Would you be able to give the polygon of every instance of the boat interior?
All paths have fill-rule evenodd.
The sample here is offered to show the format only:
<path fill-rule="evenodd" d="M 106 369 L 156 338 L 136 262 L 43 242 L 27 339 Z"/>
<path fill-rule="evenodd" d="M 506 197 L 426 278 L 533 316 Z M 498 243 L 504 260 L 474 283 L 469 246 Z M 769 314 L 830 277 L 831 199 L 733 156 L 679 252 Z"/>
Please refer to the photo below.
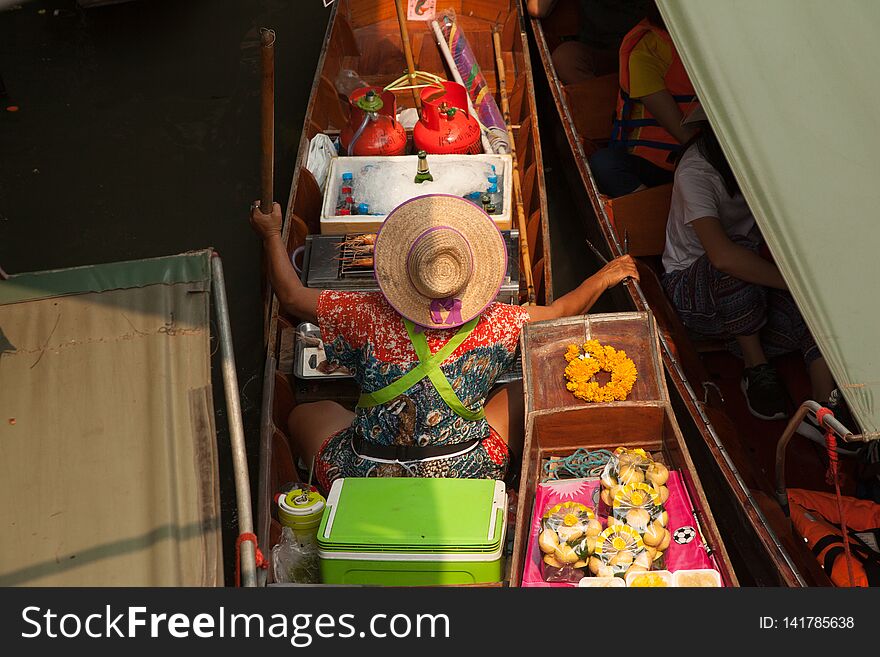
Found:
<path fill-rule="evenodd" d="M 665 295 L 659 280 L 672 187 L 671 183 L 611 199 L 598 193 L 587 160 L 590 154 L 608 144 L 617 101 L 618 79 L 616 72 L 566 86 L 560 82 L 553 68 L 552 53 L 560 43 L 579 34 L 579 3 L 574 0 L 559 0 L 549 16 L 532 20 L 538 50 L 561 124 L 554 127 L 545 117 L 545 132 L 556 130 L 567 143 L 577 167 L 572 166 L 570 183 L 586 190 L 590 204 L 583 209 L 583 221 L 599 226 L 601 243 L 597 245 L 611 255 L 623 254 L 624 242 L 640 266 L 642 298 L 630 287 L 624 307 L 648 307 L 655 315 L 670 352 L 664 355 L 668 367 L 674 358 L 698 398 L 700 409 L 708 417 L 737 470 L 780 540 L 807 576 L 819 584 L 830 584 L 823 572 L 815 570 L 815 561 L 800 541 L 792 537 L 790 523 L 774 497 L 777 442 L 786 428 L 787 420 L 767 421 L 751 416 L 740 388 L 742 365 L 720 342 L 702 340 L 688 332 Z M 828 456 L 825 447 L 796 434 L 788 446 L 785 479 L 786 486 L 833 492 L 833 487 L 826 479 Z M 800 354 L 793 353 L 773 360 L 783 378 L 796 407 L 811 396 L 809 379 Z M 842 493 L 852 496 L 856 489 L 856 459 L 841 457 Z M 682 382 L 672 375 L 672 383 L 682 390 Z M 696 414 L 696 404 L 689 403 L 691 414 Z"/>
<path fill-rule="evenodd" d="M 311 138 L 322 133 L 336 138 L 349 121 L 349 100 L 337 90 L 336 80 L 342 70 L 352 70 L 371 85 L 386 87 L 408 70 L 393 1 L 341 0 L 335 3 L 315 78 L 303 129 L 285 220 L 285 238 L 291 255 L 304 245 L 307 237 L 321 233 L 322 192 L 315 178 L 305 166 Z M 544 176 L 531 69 L 523 22 L 516 0 L 450 0 L 437 10 L 452 9 L 473 51 L 493 96 L 501 107 L 493 32 L 498 30 L 505 73 L 505 90 L 509 105 L 509 126 L 513 135 L 521 183 L 521 196 L 536 299 L 540 302 L 552 302 L 551 271 Z M 351 379 L 315 382 L 295 378 L 293 360 L 298 322 L 267 298 L 268 355 L 264 380 L 264 405 L 261 442 L 257 529 L 264 554 L 278 542 L 282 527 L 272 513 L 275 493 L 286 483 L 303 480 L 309 474 L 297 468 L 299 459 L 287 435 L 287 419 L 295 404 L 332 398 L 353 409 L 359 392 Z M 406 21 L 415 69 L 452 80 L 428 22 Z M 396 92 L 397 107 L 411 107 L 415 104 L 411 90 Z M 520 301 L 526 301 L 526 291 L 520 275 Z"/>

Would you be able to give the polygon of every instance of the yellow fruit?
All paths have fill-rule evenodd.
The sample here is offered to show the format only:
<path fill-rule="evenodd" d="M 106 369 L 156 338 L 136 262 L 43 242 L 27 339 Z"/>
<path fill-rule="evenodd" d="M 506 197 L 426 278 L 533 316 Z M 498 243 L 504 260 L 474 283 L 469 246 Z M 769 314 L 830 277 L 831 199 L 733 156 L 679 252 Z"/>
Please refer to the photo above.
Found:
<path fill-rule="evenodd" d="M 647 572 L 649 569 L 636 564 L 632 564 L 626 571 L 625 575 L 629 575 L 630 573 L 641 572 Z"/>
<path fill-rule="evenodd" d="M 554 555 L 557 560 L 563 563 L 574 563 L 578 561 L 578 557 L 571 546 L 566 544 L 563 544 L 555 550 Z"/>
<path fill-rule="evenodd" d="M 560 543 L 575 543 L 583 534 L 582 528 L 577 527 L 571 527 L 563 525 L 558 528 L 557 533 Z"/>
<path fill-rule="evenodd" d="M 595 557 L 591 557 L 588 561 L 588 567 L 590 571 L 593 575 L 597 575 L 600 569 L 603 565 L 599 558 Z"/>
<path fill-rule="evenodd" d="M 661 544 L 667 530 L 655 522 L 648 526 L 642 537 L 644 543 L 647 546 L 655 548 Z"/>
<path fill-rule="evenodd" d="M 584 568 L 589 563 L 585 560 L 580 560 L 576 562 L 575 562 L 573 566 L 575 568 Z"/>
<path fill-rule="evenodd" d="M 644 476 L 642 471 L 630 465 L 621 468 L 619 474 L 619 481 L 624 484 L 635 484 L 644 482 Z"/>
<path fill-rule="evenodd" d="M 657 462 L 654 462 L 648 470 L 646 474 L 648 480 L 656 487 L 665 485 L 669 477 L 669 472 L 665 465 Z"/>
<path fill-rule="evenodd" d="M 556 560 L 553 556 L 554 555 L 546 554 L 543 559 L 546 564 L 552 567 L 557 568 L 562 568 L 563 564 Z"/>
<path fill-rule="evenodd" d="M 586 552 L 589 556 L 595 552 L 596 542 L 596 537 L 592 536 L 587 536 L 585 540 L 586 546 Z"/>
<path fill-rule="evenodd" d="M 665 530 L 665 535 L 662 541 L 658 546 L 658 550 L 664 553 L 669 546 L 671 539 L 671 534 L 669 530 Z"/>
<path fill-rule="evenodd" d="M 539 536 L 539 546 L 543 553 L 551 554 L 558 548 L 559 544 L 557 533 L 551 529 L 548 528 L 543 530 Z"/>
<path fill-rule="evenodd" d="M 599 577 L 614 577 L 615 573 L 613 568 L 609 566 L 603 565 L 599 567 L 599 568 L 596 574 Z"/>
<path fill-rule="evenodd" d="M 668 585 L 665 579 L 660 574 L 654 573 L 646 573 L 632 578 L 630 582 L 630 587 L 667 587 Z"/>
<path fill-rule="evenodd" d="M 641 532 L 645 531 L 650 520 L 650 515 L 648 511 L 642 508 L 631 508 L 626 514 L 626 523 L 638 531 Z"/>
<path fill-rule="evenodd" d="M 604 488 L 611 488 L 617 485 L 617 481 L 615 477 L 609 473 L 607 474 L 603 474 L 600 480 L 601 484 Z"/>
<path fill-rule="evenodd" d="M 619 552 L 610 559 L 609 564 L 613 566 L 617 566 L 620 567 L 624 566 L 628 566 L 633 563 L 633 554 L 628 550 L 624 550 Z"/>
<path fill-rule="evenodd" d="M 638 554 L 635 558 L 633 564 L 641 566 L 647 569 L 650 569 L 653 560 L 649 552 L 643 551 Z"/>
<path fill-rule="evenodd" d="M 607 525 L 609 528 L 621 523 L 621 522 L 612 516 L 608 516 L 607 521 Z"/>
<path fill-rule="evenodd" d="M 669 490 L 667 486 L 664 485 L 657 487 L 658 495 L 659 495 L 658 500 L 658 504 L 665 504 L 669 497 Z"/>
<path fill-rule="evenodd" d="M 613 499 L 609 489 L 603 488 L 600 495 L 601 499 L 603 503 L 610 507 L 613 503 Z"/>
<path fill-rule="evenodd" d="M 666 511 L 662 511 L 658 519 L 660 523 L 663 527 L 666 527 L 668 523 L 668 514 Z"/>
<path fill-rule="evenodd" d="M 588 537 L 593 537 L 597 536 L 602 531 L 602 527 L 601 522 L 595 519 L 592 519 L 588 521 L 585 532 Z"/>
<path fill-rule="evenodd" d="M 646 545 L 645 553 L 649 555 L 649 560 L 652 562 L 657 558 L 658 554 L 656 547 Z"/>

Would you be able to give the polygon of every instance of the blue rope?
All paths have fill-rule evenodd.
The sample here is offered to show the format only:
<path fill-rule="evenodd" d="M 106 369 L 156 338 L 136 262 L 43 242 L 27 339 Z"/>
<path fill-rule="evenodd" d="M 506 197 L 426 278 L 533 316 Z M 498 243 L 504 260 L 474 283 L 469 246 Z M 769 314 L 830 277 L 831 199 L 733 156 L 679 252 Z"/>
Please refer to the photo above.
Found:
<path fill-rule="evenodd" d="M 601 476 L 606 465 L 613 455 L 609 450 L 603 449 L 592 451 L 583 448 L 579 448 L 569 456 L 561 457 L 551 457 L 543 463 L 542 468 L 543 472 L 542 481 L 551 481 L 566 478 L 595 478 Z M 561 473 L 567 473 L 569 477 L 561 477 Z"/>

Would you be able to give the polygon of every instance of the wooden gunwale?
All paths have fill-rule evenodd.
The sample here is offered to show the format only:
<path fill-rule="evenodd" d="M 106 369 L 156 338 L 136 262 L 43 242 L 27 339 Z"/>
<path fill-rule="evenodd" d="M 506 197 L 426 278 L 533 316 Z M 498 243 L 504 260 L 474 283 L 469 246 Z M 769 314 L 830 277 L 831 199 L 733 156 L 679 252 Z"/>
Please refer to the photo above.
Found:
<path fill-rule="evenodd" d="M 319 232 L 316 219 L 313 215 L 317 186 L 313 176 L 305 167 L 310 139 L 319 132 L 333 134 L 344 126 L 347 108 L 340 104 L 332 82 L 340 68 L 355 68 L 368 83 L 387 84 L 399 75 L 383 70 L 394 66 L 378 55 L 394 51 L 394 44 L 399 42 L 394 3 L 377 0 L 337 0 L 332 7 L 306 111 L 281 236 L 290 254 L 303 243 L 308 232 Z M 523 199 L 535 269 L 541 272 L 543 301 L 552 302 L 552 267 L 550 259 L 550 236 L 540 134 L 525 25 L 519 0 L 450 0 L 446 5 L 454 9 L 475 50 L 482 48 L 471 34 L 475 28 L 485 27 L 490 40 L 488 50 L 492 52 L 490 25 L 501 25 L 503 58 L 507 74 L 512 128 L 523 173 Z M 261 550 L 268 556 L 280 530 L 272 517 L 275 489 L 291 473 L 296 474 L 295 455 L 291 450 L 286 434 L 286 415 L 296 402 L 295 380 L 282 369 L 285 336 L 295 328 L 296 320 L 286 315 L 267 285 L 266 349 L 267 353 L 263 381 L 263 393 L 268 396 L 262 410 L 257 498 L 257 533 Z M 446 76 L 447 72 L 422 23 L 409 22 L 409 31 L 417 68 Z M 482 52 L 477 53 L 487 82 L 497 96 L 494 56 L 483 61 Z M 356 65 L 364 55 L 381 62 L 381 71 L 362 70 Z M 412 106 L 410 94 L 400 94 L 397 98 L 398 106 Z M 423 53 L 426 61 L 440 63 L 439 71 L 424 66 Z M 366 54 L 359 50 L 367 41 L 372 50 Z"/>
<path fill-rule="evenodd" d="M 739 508 L 737 512 L 741 514 L 752 528 L 776 571 L 782 584 L 788 586 L 806 586 L 810 577 L 812 584 L 827 584 L 827 579 L 811 577 L 809 567 L 802 549 L 798 555 L 800 563 L 796 565 L 791 550 L 787 549 L 762 509 L 736 465 L 709 415 L 726 414 L 717 404 L 700 401 L 685 371 L 680 354 L 693 359 L 697 357 L 692 344 L 686 340 L 673 341 L 670 326 L 660 325 L 661 352 L 667 375 L 725 482 Z M 600 198 L 596 182 L 589 167 L 585 150 L 579 135 L 561 83 L 556 75 L 552 62 L 550 49 L 540 19 L 532 18 L 531 24 L 552 97 L 581 181 L 588 195 L 596 222 L 611 257 L 623 255 L 623 249 Z M 629 282 L 625 286 L 629 304 L 636 310 L 652 310 L 641 285 Z M 641 275 L 655 276 L 649 268 L 640 266 Z"/>

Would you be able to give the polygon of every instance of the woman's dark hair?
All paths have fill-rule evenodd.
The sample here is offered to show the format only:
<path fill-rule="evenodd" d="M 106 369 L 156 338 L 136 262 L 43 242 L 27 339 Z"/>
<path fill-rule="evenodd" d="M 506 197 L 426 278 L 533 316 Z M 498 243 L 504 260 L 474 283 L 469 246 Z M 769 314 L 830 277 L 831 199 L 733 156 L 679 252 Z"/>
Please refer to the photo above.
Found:
<path fill-rule="evenodd" d="M 692 147 L 696 147 L 704 158 L 708 161 L 721 177 L 727 192 L 730 196 L 734 196 L 741 192 L 737 181 L 718 141 L 708 122 L 703 122 L 701 131 L 691 139 L 680 152 L 679 161 L 686 150 Z"/>
<path fill-rule="evenodd" d="M 649 22 L 655 26 L 667 30 L 665 23 L 659 9 L 656 4 L 656 2 L 652 2 L 650 7 L 648 8 L 645 16 Z"/>

